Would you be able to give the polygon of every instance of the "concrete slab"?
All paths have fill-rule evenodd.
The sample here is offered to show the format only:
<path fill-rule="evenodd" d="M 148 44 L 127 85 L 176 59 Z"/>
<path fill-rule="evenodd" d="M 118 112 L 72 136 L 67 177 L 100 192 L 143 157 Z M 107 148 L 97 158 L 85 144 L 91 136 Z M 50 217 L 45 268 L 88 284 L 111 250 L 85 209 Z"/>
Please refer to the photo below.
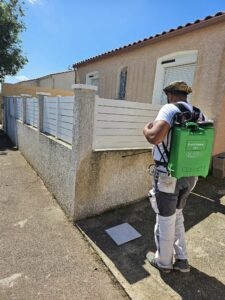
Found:
<path fill-rule="evenodd" d="M 18 300 L 43 299 L 69 299 L 73 300 L 90 299 L 128 299 L 127 295 L 80 233 L 67 218 L 40 179 L 18 151 L 14 151 L 5 135 L 0 130 L 0 248 L 0 300 L 14 299 Z"/>
<path fill-rule="evenodd" d="M 124 223 L 110 228 L 106 230 L 106 233 L 113 239 L 115 243 L 119 246 L 132 240 L 139 238 L 141 235 L 137 232 L 135 228 L 133 228 L 130 224 L 126 223 Z"/>
<path fill-rule="evenodd" d="M 131 298 L 140 300 L 149 299 L 155 300 L 168 299 L 224 299 L 225 291 L 225 265 L 224 261 L 225 241 L 225 207 L 222 203 L 223 196 L 220 191 L 224 189 L 225 181 L 210 177 L 206 179 L 200 179 L 198 185 L 189 199 L 184 212 L 188 253 L 191 266 L 191 272 L 184 274 L 177 272 L 173 272 L 169 274 L 162 273 L 152 267 L 146 260 L 145 256 L 148 251 L 155 251 L 153 232 L 155 216 L 147 199 L 135 204 L 128 206 L 109 212 L 97 217 L 84 220 L 77 222 L 78 227 L 114 275 L 124 288 Z M 124 222 L 127 222 L 133 226 L 141 233 L 142 237 L 138 239 L 118 247 L 105 232 L 105 229 Z"/>

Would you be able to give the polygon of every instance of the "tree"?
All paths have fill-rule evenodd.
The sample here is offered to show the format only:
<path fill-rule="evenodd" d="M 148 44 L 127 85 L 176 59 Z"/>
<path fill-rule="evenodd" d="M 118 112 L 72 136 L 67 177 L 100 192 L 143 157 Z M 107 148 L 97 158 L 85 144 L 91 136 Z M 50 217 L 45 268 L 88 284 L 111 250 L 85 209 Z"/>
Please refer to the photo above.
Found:
<path fill-rule="evenodd" d="M 0 0 L 0 82 L 4 81 L 5 75 L 15 75 L 28 61 L 26 57 L 22 52 L 22 42 L 20 38 L 21 33 L 25 30 L 25 25 L 22 19 L 24 16 L 24 12 L 23 7 L 24 3 L 19 0 Z"/>

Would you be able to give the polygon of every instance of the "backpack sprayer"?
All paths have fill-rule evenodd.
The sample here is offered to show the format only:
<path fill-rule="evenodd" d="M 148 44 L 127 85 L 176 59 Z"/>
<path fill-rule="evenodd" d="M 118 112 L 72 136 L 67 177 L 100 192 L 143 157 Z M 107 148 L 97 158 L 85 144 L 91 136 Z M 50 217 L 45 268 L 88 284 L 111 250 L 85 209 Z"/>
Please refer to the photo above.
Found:
<path fill-rule="evenodd" d="M 208 174 L 211 159 L 213 142 L 214 138 L 214 130 L 212 122 L 204 122 L 198 123 L 190 122 L 186 122 L 184 126 L 175 126 L 172 135 L 172 141 L 171 148 L 168 165 L 168 169 L 172 176 L 176 177 L 178 179 L 182 177 L 197 176 L 201 176 L 206 177 Z"/>
<path fill-rule="evenodd" d="M 193 112 L 188 111 L 184 105 L 180 103 L 173 104 L 178 107 L 181 112 L 175 115 L 174 122 L 172 127 L 170 152 L 164 148 L 168 158 L 167 168 L 171 175 L 172 176 L 178 179 L 182 177 L 199 176 L 206 177 L 208 174 L 211 158 L 214 138 L 214 129 L 212 121 L 198 121 L 200 113 L 199 109 L 193 106 Z"/>
<path fill-rule="evenodd" d="M 157 147 L 161 155 L 160 163 L 166 166 L 169 173 L 174 177 L 178 179 L 182 177 L 199 176 L 206 177 L 208 174 L 211 158 L 214 139 L 214 129 L 212 121 L 198 121 L 200 114 L 200 110 L 193 106 L 193 112 L 190 112 L 182 103 L 175 103 L 174 105 L 178 107 L 181 112 L 175 115 L 173 125 L 171 128 L 171 135 L 170 152 L 167 145 L 162 142 L 164 152 L 163 154 L 157 144 Z M 150 151 L 144 151 L 140 153 L 128 155 L 127 156 L 137 155 L 148 152 Z M 151 167 L 154 165 L 150 165 L 149 169 L 150 175 L 152 172 Z M 166 161 L 164 157 L 165 152 L 168 160 Z"/>

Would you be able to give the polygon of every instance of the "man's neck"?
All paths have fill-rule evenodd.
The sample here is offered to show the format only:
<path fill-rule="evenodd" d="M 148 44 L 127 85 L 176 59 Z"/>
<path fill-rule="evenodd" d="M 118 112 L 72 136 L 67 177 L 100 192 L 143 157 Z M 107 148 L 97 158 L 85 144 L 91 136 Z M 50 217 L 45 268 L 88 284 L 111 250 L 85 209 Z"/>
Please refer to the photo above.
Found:
<path fill-rule="evenodd" d="M 179 97 L 181 98 L 172 99 L 170 103 L 184 102 L 188 103 L 187 102 L 187 99 L 185 98 Z"/>

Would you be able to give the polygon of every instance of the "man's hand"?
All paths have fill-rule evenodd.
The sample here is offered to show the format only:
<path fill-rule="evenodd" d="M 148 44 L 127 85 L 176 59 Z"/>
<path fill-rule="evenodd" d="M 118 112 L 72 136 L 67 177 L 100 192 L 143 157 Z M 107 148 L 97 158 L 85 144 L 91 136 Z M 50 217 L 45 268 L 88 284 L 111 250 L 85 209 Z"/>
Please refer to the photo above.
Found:
<path fill-rule="evenodd" d="M 143 133 L 148 141 L 152 144 L 158 144 L 162 142 L 168 133 L 170 128 L 170 125 L 165 121 L 157 121 L 155 122 L 151 122 L 146 124 L 143 130 Z"/>
<path fill-rule="evenodd" d="M 153 127 L 153 122 L 150 122 L 146 124 L 147 128 L 150 129 Z"/>

